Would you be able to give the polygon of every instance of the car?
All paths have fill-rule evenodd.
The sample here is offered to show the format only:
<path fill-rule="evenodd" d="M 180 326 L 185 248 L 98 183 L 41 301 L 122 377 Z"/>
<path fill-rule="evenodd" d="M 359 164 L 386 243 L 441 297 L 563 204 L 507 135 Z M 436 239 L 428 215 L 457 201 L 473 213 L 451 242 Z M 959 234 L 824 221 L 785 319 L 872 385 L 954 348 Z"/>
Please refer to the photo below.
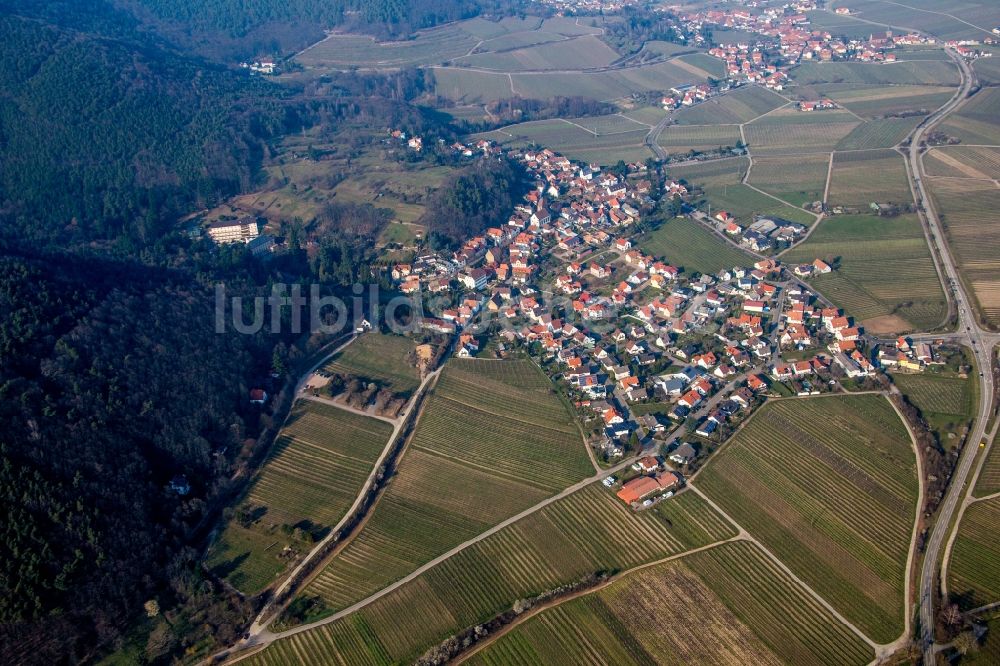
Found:
<path fill-rule="evenodd" d="M 646 499 L 642 504 L 643 507 L 647 507 L 652 505 L 654 500 L 650 499 Z"/>

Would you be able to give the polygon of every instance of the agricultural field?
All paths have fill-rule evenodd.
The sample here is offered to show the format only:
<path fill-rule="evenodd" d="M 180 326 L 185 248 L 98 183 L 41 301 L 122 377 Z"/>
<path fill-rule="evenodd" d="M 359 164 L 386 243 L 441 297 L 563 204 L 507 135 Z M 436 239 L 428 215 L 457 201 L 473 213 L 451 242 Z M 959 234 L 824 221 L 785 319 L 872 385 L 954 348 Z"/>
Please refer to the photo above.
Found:
<path fill-rule="evenodd" d="M 306 551 L 341 519 L 360 491 L 376 460 L 388 442 L 393 428 L 385 422 L 357 415 L 323 403 L 301 400 L 295 406 L 274 445 L 272 453 L 253 484 L 238 516 L 231 521 L 209 551 L 207 563 L 213 572 L 245 594 L 255 594 L 268 586 L 294 562 L 293 554 Z M 284 551 L 287 545 L 293 553 Z"/>
<path fill-rule="evenodd" d="M 997 58 L 998 50 L 995 48 L 991 50 L 993 57 L 977 59 L 973 64 L 973 69 L 980 83 L 987 85 L 995 85 L 1000 83 L 1000 59 Z"/>
<path fill-rule="evenodd" d="M 774 217 L 810 226 L 817 220 L 815 215 L 777 200 L 772 197 L 757 191 L 744 184 L 735 185 L 708 185 L 704 187 L 705 196 L 713 211 L 726 210 L 740 222 L 748 224 L 757 216 Z"/>
<path fill-rule="evenodd" d="M 1000 179 L 1000 148 L 955 145 L 936 147 L 928 151 L 923 157 L 923 161 L 926 174 L 933 177 L 964 178 L 979 180 L 993 180 Z"/>
<path fill-rule="evenodd" d="M 788 262 L 803 262 L 821 258 L 838 267 L 834 272 L 810 280 L 818 290 L 875 334 L 904 332 L 908 330 L 925 330 L 939 325 L 947 314 L 945 298 L 918 218 L 912 215 L 887 218 L 864 215 L 845 215 L 826 218 L 808 239 L 781 257 Z"/>
<path fill-rule="evenodd" d="M 807 62 L 799 65 L 791 71 L 791 78 L 800 85 L 831 83 L 842 83 L 876 85 L 896 84 L 945 86 L 958 84 L 960 80 L 957 68 L 951 61 L 914 62 L 910 60 L 893 63 L 828 62 Z M 869 26 L 866 36 L 872 31 Z"/>
<path fill-rule="evenodd" d="M 1000 8 L 988 0 L 970 0 L 948 7 L 947 12 L 954 16 L 941 12 L 942 4 L 930 0 L 910 0 L 906 3 L 886 2 L 879 0 L 835 0 L 830 7 L 848 6 L 860 19 L 929 33 L 944 39 L 982 39 L 985 33 L 1000 22 Z"/>
<path fill-rule="evenodd" d="M 1000 145 L 1000 88 L 983 88 L 954 113 L 949 115 L 937 129 L 944 134 L 957 138 L 964 144 Z"/>
<path fill-rule="evenodd" d="M 951 87 L 918 85 L 866 86 L 851 85 L 847 86 L 821 86 L 816 89 L 857 115 L 872 119 L 878 119 L 889 116 L 921 112 L 926 115 L 941 107 L 955 94 L 956 89 Z"/>
<path fill-rule="evenodd" d="M 490 101 L 514 96 L 511 80 L 507 75 L 495 72 L 487 72 L 448 67 L 436 67 L 429 70 L 433 73 L 435 94 L 455 101 L 460 104 L 480 106 Z"/>
<path fill-rule="evenodd" d="M 468 663 L 478 665 L 561 663 L 662 664 L 672 663 L 835 664 L 864 664 L 871 660 L 873 651 L 783 573 L 754 544 L 740 542 L 723 545 L 624 576 L 613 584 L 537 613 L 472 656 Z M 664 609 L 669 609 L 669 621 L 663 618 Z"/>
<path fill-rule="evenodd" d="M 754 262 L 751 256 L 740 251 L 716 236 L 696 221 L 685 218 L 673 218 L 664 221 L 658 228 L 642 238 L 639 245 L 644 252 L 656 257 L 665 257 L 667 261 L 689 273 L 696 272 L 714 275 L 724 268 L 750 265 Z"/>
<path fill-rule="evenodd" d="M 670 154 L 686 153 L 690 151 L 696 151 L 700 152 L 713 150 L 723 147 L 735 146 L 741 139 L 738 126 L 730 125 L 706 125 L 692 126 L 674 125 L 664 129 L 659 136 L 658 143 Z"/>
<path fill-rule="evenodd" d="M 480 52 L 483 46 L 473 54 L 454 59 L 453 63 L 462 66 L 505 72 L 569 69 L 579 70 L 605 67 L 619 59 L 619 55 L 604 42 L 591 34 L 564 39 L 496 52 Z"/>
<path fill-rule="evenodd" d="M 529 506 L 594 473 L 572 415 L 555 394 L 545 376 L 529 361 L 452 360 L 446 367 L 426 405 L 397 471 L 360 533 L 304 590 L 305 595 L 320 595 L 331 610 L 345 607 L 398 579 L 429 560 Z"/>
<path fill-rule="evenodd" d="M 1000 601 L 1000 542 L 996 539 L 1000 528 L 1000 496 L 991 499 L 979 501 L 969 506 L 963 515 L 952 550 L 948 569 L 949 593 L 959 598 L 961 607 L 965 610 Z"/>
<path fill-rule="evenodd" d="M 730 158 L 687 164 L 680 166 L 667 165 L 668 174 L 672 178 L 703 186 L 710 185 L 739 184 L 745 174 L 749 165 L 749 160 L 745 157 L 734 157 Z"/>
<path fill-rule="evenodd" d="M 926 417 L 935 417 L 939 416 L 962 420 L 970 418 L 974 406 L 973 399 L 974 388 L 971 380 L 929 372 L 917 373 L 900 373 L 893 373 L 893 382 Z"/>
<path fill-rule="evenodd" d="M 782 109 L 744 126 L 746 141 L 754 155 L 779 154 L 791 154 L 832 151 L 840 141 L 859 125 L 858 118 L 844 111 L 838 110 L 803 112 L 796 109 Z"/>
<path fill-rule="evenodd" d="M 323 367 L 326 372 L 354 376 L 365 381 L 374 382 L 398 394 L 409 395 L 419 386 L 420 380 L 419 372 L 412 362 L 411 357 L 415 348 L 412 340 L 403 336 L 369 332 L 360 336 L 332 359 Z"/>
<path fill-rule="evenodd" d="M 917 506 L 918 490 L 915 459 L 907 429 L 887 399 L 874 394 L 769 402 L 713 458 L 694 483 L 806 582 L 877 643 L 895 640 L 903 628 L 905 568 Z"/>
<path fill-rule="evenodd" d="M 486 138 L 511 147 L 520 147 L 536 144 L 548 147 L 572 159 L 609 165 L 621 160 L 629 162 L 642 161 L 653 156 L 644 143 L 648 128 L 634 121 L 618 115 L 584 118 L 570 120 L 556 119 L 529 122 L 512 125 L 475 136 Z"/>
<path fill-rule="evenodd" d="M 872 24 L 847 16 L 834 14 L 826 11 L 812 11 L 807 13 L 812 30 L 825 30 L 836 36 L 841 36 L 851 39 L 867 39 L 871 36 L 873 29 Z"/>
<path fill-rule="evenodd" d="M 801 206 L 816 201 L 822 201 L 831 157 L 827 154 L 800 155 L 793 158 L 785 157 L 755 157 L 748 182 L 755 187 L 797 206 Z"/>
<path fill-rule="evenodd" d="M 981 469 L 974 493 L 976 497 L 983 497 L 1000 491 L 1000 443 L 1000 435 L 993 441 L 989 451 L 988 456 Z"/>
<path fill-rule="evenodd" d="M 841 151 L 850 150 L 859 150 L 883 148 L 891 148 L 902 142 L 913 130 L 922 119 L 918 116 L 903 118 L 890 118 L 868 121 L 860 124 L 838 142 L 836 149 Z"/>
<path fill-rule="evenodd" d="M 840 152 L 834 154 L 828 204 L 832 206 L 844 206 L 865 209 L 873 202 L 881 203 L 908 204 L 914 200 L 910 190 L 903 156 L 892 150 L 872 150 L 874 151 Z"/>
<path fill-rule="evenodd" d="M 990 181 L 978 181 L 969 179 L 929 178 L 930 195 L 943 222 L 951 250 L 955 253 L 958 267 L 966 282 L 972 289 L 981 311 L 991 323 L 1000 323 L 1000 223 L 995 212 L 1000 208 L 1000 188 Z"/>
<path fill-rule="evenodd" d="M 740 124 L 748 122 L 762 115 L 789 103 L 787 99 L 765 88 L 758 86 L 743 86 L 691 107 L 678 110 L 675 115 L 678 125 Z"/>

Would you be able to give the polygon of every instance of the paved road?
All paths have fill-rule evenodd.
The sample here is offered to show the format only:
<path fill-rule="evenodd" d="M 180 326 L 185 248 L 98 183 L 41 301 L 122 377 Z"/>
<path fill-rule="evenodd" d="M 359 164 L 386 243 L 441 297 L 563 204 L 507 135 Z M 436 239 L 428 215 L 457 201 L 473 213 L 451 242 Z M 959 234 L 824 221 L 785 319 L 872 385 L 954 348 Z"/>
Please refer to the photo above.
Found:
<path fill-rule="evenodd" d="M 921 157 L 921 144 L 926 133 L 963 103 L 975 83 L 975 76 L 969 64 L 952 49 L 947 49 L 947 54 L 958 64 L 963 81 L 956 96 L 914 129 L 911 139 L 908 157 L 913 188 L 923 208 L 929 243 L 938 253 L 944 274 L 952 286 L 958 315 L 958 332 L 955 338 L 970 345 L 978 368 L 982 373 L 980 380 L 980 402 L 974 426 L 955 471 L 945 498 L 939 508 L 938 515 L 925 545 L 925 556 L 919 580 L 919 598 L 922 646 L 925 652 L 925 663 L 934 663 L 934 632 L 935 604 L 939 599 L 939 590 L 935 585 L 942 548 L 950 529 L 952 516 L 964 497 L 966 482 L 977 458 L 978 444 L 983 438 L 995 390 L 991 368 L 991 350 L 998 337 L 981 329 L 947 244 L 943 242 L 943 228 L 925 188 Z"/>

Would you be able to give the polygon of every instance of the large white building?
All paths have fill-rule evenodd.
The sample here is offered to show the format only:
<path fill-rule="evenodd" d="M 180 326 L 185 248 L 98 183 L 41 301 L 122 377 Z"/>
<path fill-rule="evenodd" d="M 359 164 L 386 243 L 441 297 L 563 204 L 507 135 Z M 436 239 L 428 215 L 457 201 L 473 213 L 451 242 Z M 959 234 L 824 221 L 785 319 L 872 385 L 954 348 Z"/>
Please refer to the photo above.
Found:
<path fill-rule="evenodd" d="M 248 242 L 258 237 L 260 232 L 256 219 L 251 217 L 245 217 L 234 221 L 218 221 L 211 224 L 208 229 L 209 236 L 216 242 L 222 244 L 238 242 Z"/>

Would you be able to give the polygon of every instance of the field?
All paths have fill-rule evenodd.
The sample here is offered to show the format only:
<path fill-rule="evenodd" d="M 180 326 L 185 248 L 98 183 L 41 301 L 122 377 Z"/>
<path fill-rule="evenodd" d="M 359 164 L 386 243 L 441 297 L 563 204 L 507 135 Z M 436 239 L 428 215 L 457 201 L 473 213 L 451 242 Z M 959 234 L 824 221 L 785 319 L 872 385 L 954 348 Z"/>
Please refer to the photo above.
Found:
<path fill-rule="evenodd" d="M 831 7 L 848 6 L 859 19 L 927 32 L 943 39 L 958 39 L 967 38 L 982 39 L 988 31 L 1000 21 L 1000 10 L 990 0 L 967 0 L 947 8 L 948 15 L 942 11 L 942 5 L 932 0 L 909 0 L 905 3 L 885 2 L 878 0 L 836 0 Z"/>
<path fill-rule="evenodd" d="M 858 126 L 859 120 L 847 112 L 836 110 L 809 112 L 803 112 L 793 109 L 783 109 L 744 126 L 746 141 L 754 155 L 775 154 L 790 154 L 820 152 L 829 152 L 835 148 L 839 142 Z"/>
<path fill-rule="evenodd" d="M 915 406 L 929 419 L 942 417 L 960 421 L 970 418 L 973 407 L 973 386 L 970 380 L 952 376 L 946 376 L 926 372 L 917 374 L 893 373 L 893 381 Z"/>
<path fill-rule="evenodd" d="M 903 592 L 906 564 L 918 494 L 915 461 L 907 430 L 889 402 L 881 396 L 865 395 L 770 402 L 725 446 L 694 481 L 700 488 L 840 612 L 878 642 L 889 642 L 898 636 L 903 627 Z"/>
<path fill-rule="evenodd" d="M 397 472 L 359 535 L 306 587 L 305 594 L 320 594 L 332 608 L 344 608 L 408 573 L 420 565 L 512 515 L 594 472 L 572 416 L 553 392 L 547 378 L 529 361 L 451 361 L 446 367 L 426 405 Z"/>
<path fill-rule="evenodd" d="M 742 223 L 747 224 L 753 220 L 755 216 L 764 216 L 778 218 L 810 226 L 815 222 L 816 216 L 798 208 L 793 207 L 755 190 L 744 184 L 735 185 L 706 185 L 704 189 L 707 200 L 712 206 L 713 211 L 726 210 Z"/>
<path fill-rule="evenodd" d="M 963 146 L 958 145 L 933 148 L 923 156 L 925 170 L 928 176 L 932 176 L 955 178 L 967 178 L 981 180 L 991 180 L 1000 179 L 1000 149 L 987 147 Z"/>
<path fill-rule="evenodd" d="M 684 125 L 737 124 L 745 123 L 788 103 L 786 99 L 777 94 L 759 86 L 743 86 L 702 103 L 676 112 L 677 124 Z"/>
<path fill-rule="evenodd" d="M 890 64 L 850 62 L 806 62 L 793 69 L 790 78 L 802 85 L 829 83 L 847 83 L 876 85 L 897 84 L 920 85 L 957 85 L 960 78 L 956 66 L 949 61 L 915 62 L 909 60 Z"/>
<path fill-rule="evenodd" d="M 286 544 L 300 551 L 310 548 L 312 539 L 321 536 L 341 519 L 361 489 L 377 458 L 388 442 L 393 427 L 381 421 L 353 414 L 329 405 L 310 401 L 300 401 L 295 407 L 275 443 L 270 457 L 252 486 L 246 503 L 253 521 L 232 520 L 209 552 L 207 563 L 214 573 L 224 578 L 243 593 L 255 594 L 267 586 L 287 568 L 288 560 L 281 557 Z M 292 533 L 292 527 L 311 534 L 312 538 Z"/>
<path fill-rule="evenodd" d="M 705 151 L 725 147 L 735 146 L 741 139 L 738 126 L 729 125 L 705 125 L 691 126 L 676 125 L 668 127 L 660 133 L 658 140 L 659 145 L 672 154 L 685 153 L 692 150 L 699 151 Z"/>
<path fill-rule="evenodd" d="M 562 40 L 530 45 L 522 48 L 489 53 L 479 53 L 454 59 L 454 63 L 459 65 L 505 72 L 564 69 L 585 69 L 606 67 L 619 58 L 617 53 L 597 37 L 587 35 Z"/>
<path fill-rule="evenodd" d="M 870 86 L 848 85 L 833 85 L 831 86 L 819 86 L 815 89 L 856 114 L 872 119 L 876 119 L 899 114 L 910 114 L 920 111 L 925 115 L 940 107 L 954 95 L 955 89 L 950 87 L 918 85 Z"/>
<path fill-rule="evenodd" d="M 920 121 L 921 117 L 915 116 L 906 118 L 889 118 L 864 122 L 856 127 L 847 135 L 840 140 L 836 146 L 836 150 L 858 150 L 894 147 L 904 140 Z"/>
<path fill-rule="evenodd" d="M 634 121 L 618 115 L 583 118 L 570 120 L 556 119 L 528 122 L 510 126 L 475 136 L 487 138 L 512 147 L 518 147 L 537 144 L 550 148 L 572 159 L 609 165 L 621 160 L 631 162 L 645 160 L 653 155 L 643 143 L 649 128 Z"/>
<path fill-rule="evenodd" d="M 1000 205 L 1000 189 L 990 181 L 978 181 L 969 179 L 933 178 L 928 180 L 931 196 L 944 224 L 951 250 L 956 254 L 957 264 L 967 284 L 971 286 L 981 310 L 992 324 L 1000 323 L 1000 221 L 995 214 Z"/>
<path fill-rule="evenodd" d="M 689 273 L 696 272 L 714 275 L 724 268 L 752 265 L 753 261 L 751 256 L 738 250 L 717 237 L 697 222 L 686 218 L 673 218 L 665 221 L 654 231 L 643 238 L 640 243 L 642 250 L 656 257 L 665 257 L 667 261 Z"/>
<path fill-rule="evenodd" d="M 468 663 L 478 665 L 496 665 L 556 663 L 666 664 L 670 663 L 759 664 L 803 663 L 816 664 L 865 664 L 873 657 L 869 647 L 828 613 L 772 563 L 754 544 L 730 543 L 634 573 L 602 589 L 538 613 L 474 655 Z"/>
<path fill-rule="evenodd" d="M 909 187 L 904 159 L 899 153 L 891 150 L 876 150 L 840 153 L 835 153 L 828 202 L 832 206 L 846 206 L 866 209 L 871 202 L 901 204 L 913 202 L 913 196 Z"/>
<path fill-rule="evenodd" d="M 981 497 L 995 493 L 1000 491 L 1000 444 L 1000 435 L 993 442 L 986 460 L 983 464 L 974 493 L 977 497 Z"/>
<path fill-rule="evenodd" d="M 836 271 L 811 280 L 818 290 L 875 333 L 901 332 L 912 329 L 923 330 L 939 325 L 946 315 L 945 300 L 919 220 L 914 216 L 906 215 L 893 218 L 883 218 L 864 215 L 855 216 L 843 215 L 825 219 L 807 241 L 781 256 L 787 262 L 810 261 L 816 258 L 832 261 L 840 259 Z"/>
<path fill-rule="evenodd" d="M 376 382 L 398 394 L 408 395 L 419 386 L 420 380 L 418 369 L 413 366 L 408 358 L 414 351 L 414 342 L 407 337 L 370 332 L 360 336 L 329 362 L 323 369 L 328 372 L 354 376 L 366 381 Z"/>
<path fill-rule="evenodd" d="M 948 116 L 938 129 L 945 134 L 958 138 L 964 144 L 976 144 L 995 145 L 1000 144 L 1000 89 L 994 88 L 983 88 L 955 113 Z"/>
<path fill-rule="evenodd" d="M 741 181 L 749 165 L 749 161 L 745 156 L 695 163 L 682 166 L 667 166 L 668 175 L 673 178 L 704 186 L 705 185 L 737 184 Z"/>
<path fill-rule="evenodd" d="M 1000 601 L 1000 542 L 996 539 L 1000 528 L 1000 497 L 977 502 L 969 506 L 964 513 L 952 551 L 948 569 L 949 593 L 959 596 L 962 609 L 969 609 Z"/>
<path fill-rule="evenodd" d="M 794 205 L 801 206 L 807 203 L 823 200 L 830 158 L 827 154 L 797 156 L 793 158 L 783 157 L 755 157 L 749 180 L 750 184 Z"/>

